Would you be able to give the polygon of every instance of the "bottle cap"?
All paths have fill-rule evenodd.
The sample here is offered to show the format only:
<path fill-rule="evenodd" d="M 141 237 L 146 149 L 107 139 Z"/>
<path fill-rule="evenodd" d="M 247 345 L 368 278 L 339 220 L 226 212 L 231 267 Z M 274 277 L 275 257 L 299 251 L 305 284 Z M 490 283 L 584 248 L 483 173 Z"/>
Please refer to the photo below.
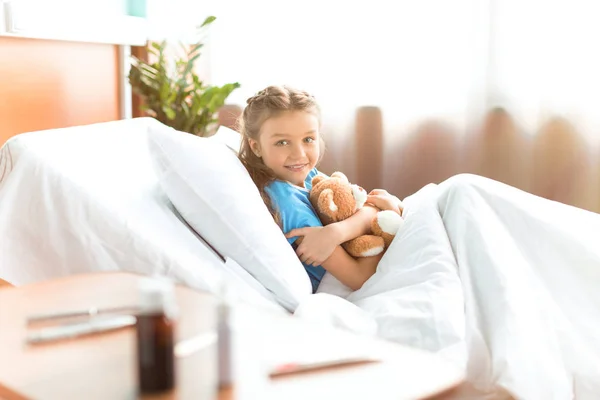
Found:
<path fill-rule="evenodd" d="M 157 313 L 164 313 L 171 317 L 175 316 L 177 309 L 177 307 L 173 281 L 163 278 L 152 278 L 148 277 L 141 280 L 138 287 L 140 310 L 142 314 Z"/>

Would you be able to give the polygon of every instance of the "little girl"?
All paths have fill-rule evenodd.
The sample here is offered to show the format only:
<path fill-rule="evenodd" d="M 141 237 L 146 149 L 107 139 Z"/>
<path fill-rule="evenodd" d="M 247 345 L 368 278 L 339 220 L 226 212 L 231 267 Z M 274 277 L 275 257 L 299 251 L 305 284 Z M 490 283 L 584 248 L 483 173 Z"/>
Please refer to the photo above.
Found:
<path fill-rule="evenodd" d="M 348 219 L 323 227 L 309 200 L 312 178 L 319 173 L 316 167 L 323 154 L 324 144 L 320 132 L 320 111 L 314 97 L 303 91 L 295 90 L 288 87 L 270 86 L 249 99 L 240 120 L 240 127 L 243 138 L 239 155 L 275 220 L 282 229 L 289 241 L 293 245 L 311 280 L 314 293 L 327 270 L 342 283 L 354 290 L 359 289 L 374 273 L 382 255 L 356 259 L 347 254 L 340 244 L 364 234 L 369 230 L 371 221 L 378 209 L 390 209 L 400 213 L 398 199 L 382 190 L 372 191 L 367 199 L 369 203 Z"/>

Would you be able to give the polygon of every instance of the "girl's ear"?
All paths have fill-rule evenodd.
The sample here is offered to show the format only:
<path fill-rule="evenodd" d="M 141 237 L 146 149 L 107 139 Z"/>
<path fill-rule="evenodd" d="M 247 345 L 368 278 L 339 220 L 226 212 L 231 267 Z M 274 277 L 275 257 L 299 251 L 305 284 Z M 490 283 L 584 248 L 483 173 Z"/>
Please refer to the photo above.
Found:
<path fill-rule="evenodd" d="M 248 138 L 248 141 L 250 148 L 254 154 L 258 157 L 261 157 L 260 147 L 259 143 L 255 140 L 250 138 Z"/>

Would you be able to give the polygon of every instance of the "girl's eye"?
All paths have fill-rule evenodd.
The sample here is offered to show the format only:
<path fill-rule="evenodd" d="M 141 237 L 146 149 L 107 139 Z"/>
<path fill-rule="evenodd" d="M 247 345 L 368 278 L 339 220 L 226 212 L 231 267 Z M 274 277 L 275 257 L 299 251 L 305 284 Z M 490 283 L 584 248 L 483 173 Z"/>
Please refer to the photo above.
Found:
<path fill-rule="evenodd" d="M 288 141 L 286 140 L 281 140 L 275 143 L 276 146 L 284 146 L 288 144 Z"/>
<path fill-rule="evenodd" d="M 316 140 L 312 137 L 307 137 L 306 139 L 305 137 L 305 142 L 308 143 L 312 143 Z"/>

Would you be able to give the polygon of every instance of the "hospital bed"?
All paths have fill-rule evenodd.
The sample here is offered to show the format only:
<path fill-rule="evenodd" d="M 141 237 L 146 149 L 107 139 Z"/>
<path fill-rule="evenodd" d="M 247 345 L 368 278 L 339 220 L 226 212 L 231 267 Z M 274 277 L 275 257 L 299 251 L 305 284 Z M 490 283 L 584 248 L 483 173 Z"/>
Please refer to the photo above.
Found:
<path fill-rule="evenodd" d="M 372 276 L 357 292 L 351 292 L 328 274 L 314 295 L 306 273 L 269 214 L 235 154 L 240 138 L 223 128 L 212 138 L 200 138 L 171 129 L 148 117 L 127 120 L 22 134 L 11 139 L 0 149 L 0 277 L 16 286 L 85 272 L 121 270 L 150 275 L 165 275 L 196 289 L 218 294 L 227 291 L 246 303 L 379 337 L 436 353 L 468 372 L 468 377 L 479 390 L 491 392 L 499 385 L 519 398 L 563 399 L 577 391 L 579 398 L 594 398 L 600 391 L 594 384 L 598 375 L 597 351 L 580 351 L 597 348 L 593 333 L 600 324 L 588 322 L 589 336 L 572 329 L 568 335 L 534 335 L 530 332 L 554 332 L 554 315 L 539 318 L 544 309 L 553 310 L 555 300 L 534 288 L 545 277 L 526 252 L 536 246 L 518 247 L 527 240 L 512 229 L 538 210 L 544 226 L 551 226 L 552 218 L 544 219 L 544 215 L 562 213 L 568 219 L 600 222 L 598 218 L 529 197 L 513 188 L 497 185 L 478 177 L 460 176 L 439 185 L 428 185 L 404 200 L 406 222 Z M 491 204 L 504 198 L 519 200 L 497 205 Z M 501 218 L 491 210 L 500 209 L 507 214 Z M 585 243 L 582 234 L 576 243 Z"/>

